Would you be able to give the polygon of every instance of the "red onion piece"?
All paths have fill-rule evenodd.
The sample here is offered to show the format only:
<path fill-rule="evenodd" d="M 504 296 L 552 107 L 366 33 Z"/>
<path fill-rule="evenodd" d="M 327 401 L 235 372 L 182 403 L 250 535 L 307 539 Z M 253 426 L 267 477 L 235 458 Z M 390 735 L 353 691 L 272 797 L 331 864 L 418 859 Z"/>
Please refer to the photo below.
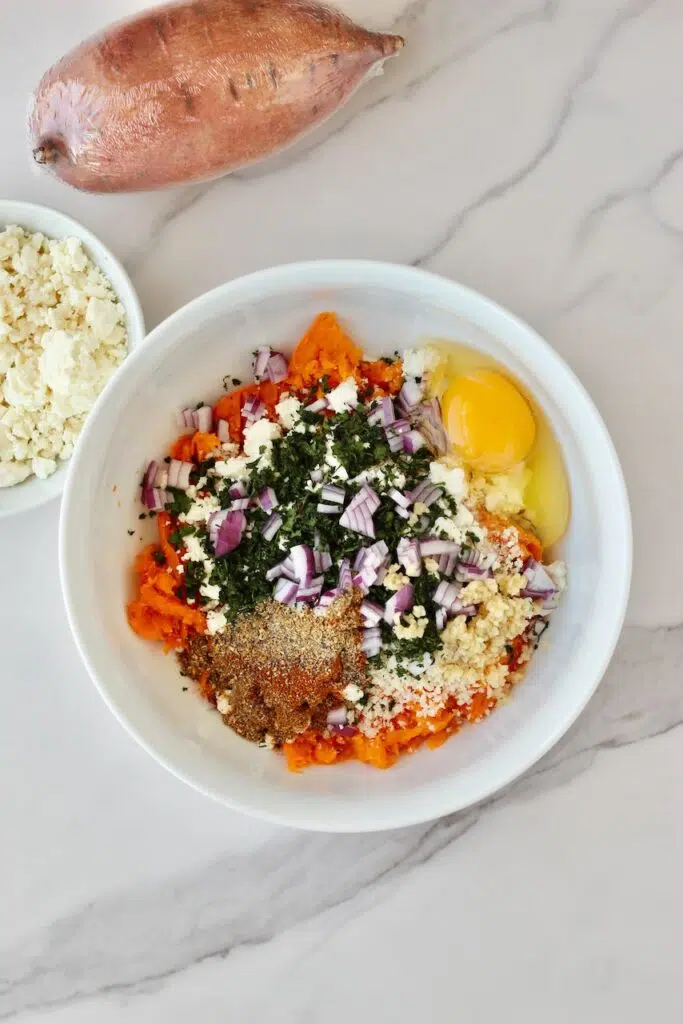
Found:
<path fill-rule="evenodd" d="M 234 499 L 246 497 L 247 495 L 247 489 L 243 482 L 236 482 L 231 485 L 228 490 L 230 497 Z"/>
<path fill-rule="evenodd" d="M 210 432 L 213 424 L 213 411 L 211 406 L 205 405 L 201 405 L 195 412 L 196 415 L 197 429 L 202 432 Z"/>
<path fill-rule="evenodd" d="M 223 419 L 218 419 L 216 426 L 216 432 L 220 441 L 224 443 L 230 441 L 230 430 L 228 421 Z"/>
<path fill-rule="evenodd" d="M 300 587 L 297 596 L 297 600 L 308 601 L 316 600 L 320 596 L 324 580 L 321 576 L 316 578 L 312 579 L 310 585 L 306 587 Z"/>
<path fill-rule="evenodd" d="M 422 567 L 421 544 L 416 540 L 403 537 L 399 541 L 397 547 L 397 557 L 399 562 L 410 576 L 419 576 L 422 571 Z"/>
<path fill-rule="evenodd" d="M 286 379 L 288 372 L 288 363 L 284 356 L 280 353 L 275 352 L 271 354 L 266 367 L 266 374 L 269 380 L 274 383 L 278 383 Z"/>
<path fill-rule="evenodd" d="M 384 429 L 388 439 L 397 436 L 407 434 L 411 428 L 409 421 L 402 418 L 394 421 Z"/>
<path fill-rule="evenodd" d="M 222 557 L 228 554 L 239 546 L 246 526 L 246 517 L 242 511 L 237 511 L 229 510 L 219 528 L 216 540 L 215 552 L 217 557 Z"/>
<path fill-rule="evenodd" d="M 471 616 L 477 613 L 477 606 L 473 604 L 466 605 L 459 601 L 455 601 L 451 606 L 447 608 L 447 616 L 451 618 L 463 615 Z"/>
<path fill-rule="evenodd" d="M 265 512 L 272 512 L 279 504 L 278 499 L 274 490 L 272 487 L 265 487 L 259 495 L 258 500 L 261 507 Z"/>
<path fill-rule="evenodd" d="M 297 545 L 290 550 L 289 555 L 293 568 L 294 573 L 299 583 L 302 587 L 306 587 L 310 586 L 314 571 L 314 559 L 312 549 L 306 545 Z"/>
<path fill-rule="evenodd" d="M 361 614 L 365 621 L 369 625 L 374 625 L 380 622 L 384 614 L 384 609 L 380 604 L 366 599 L 362 603 L 360 607 Z"/>
<path fill-rule="evenodd" d="M 265 540 L 270 541 L 273 539 L 283 524 L 282 516 L 278 512 L 273 512 L 268 519 L 262 528 L 261 532 Z"/>
<path fill-rule="evenodd" d="M 324 485 L 321 490 L 320 496 L 323 502 L 330 503 L 343 504 L 345 499 L 345 489 L 343 488 L 331 485 Z"/>
<path fill-rule="evenodd" d="M 330 725 L 342 726 L 346 724 L 347 720 L 347 711 L 346 707 L 339 707 L 330 711 L 327 716 L 327 724 Z"/>
<path fill-rule="evenodd" d="M 401 436 L 396 436 L 387 439 L 388 446 L 391 452 L 395 454 L 403 450 L 403 440 Z"/>
<path fill-rule="evenodd" d="M 521 596 L 536 599 L 544 599 L 556 593 L 558 588 L 542 564 L 529 558 L 522 569 L 527 582 L 525 587 L 521 592 Z"/>
<path fill-rule="evenodd" d="M 297 596 L 298 588 L 297 583 L 284 579 L 279 579 L 276 584 L 273 593 L 274 600 L 284 604 L 290 606 L 295 602 Z"/>
<path fill-rule="evenodd" d="M 459 585 L 455 583 L 449 583 L 445 581 L 441 581 L 433 595 L 433 599 L 435 603 L 448 609 L 456 603 L 461 589 Z"/>
<path fill-rule="evenodd" d="M 334 505 L 325 503 L 321 503 L 317 505 L 317 511 L 322 514 L 333 515 L 340 515 L 342 511 L 341 505 Z"/>
<path fill-rule="evenodd" d="M 436 612 L 435 621 L 437 630 L 440 634 L 444 629 L 446 624 L 447 618 L 447 614 L 445 608 L 439 607 Z"/>
<path fill-rule="evenodd" d="M 415 430 L 410 430 L 408 433 L 404 434 L 402 438 L 403 450 L 408 454 L 414 454 L 425 445 L 425 439 L 419 431 Z"/>
<path fill-rule="evenodd" d="M 250 396 L 245 402 L 241 411 L 242 417 L 251 422 L 255 421 L 263 416 L 266 410 L 265 404 L 256 396 Z"/>
<path fill-rule="evenodd" d="M 352 575 L 349 559 L 343 559 L 339 566 L 338 589 L 345 591 L 352 587 Z"/>
<path fill-rule="evenodd" d="M 143 477 L 142 486 L 143 489 L 154 487 L 157 473 L 160 465 L 155 461 L 150 461 L 147 466 L 146 470 Z"/>
<path fill-rule="evenodd" d="M 323 573 L 329 570 L 332 564 L 332 559 L 329 551 L 314 551 L 314 571 Z"/>
<path fill-rule="evenodd" d="M 395 504 L 404 509 L 407 509 L 410 505 L 411 499 L 394 488 L 389 491 L 389 497 L 393 500 Z"/>
<path fill-rule="evenodd" d="M 452 554 L 457 556 L 460 551 L 460 545 L 456 542 L 434 537 L 428 537 L 419 542 L 420 553 L 425 557 L 433 557 L 443 555 L 450 555 Z"/>
<path fill-rule="evenodd" d="M 411 519 L 410 518 L 411 513 L 407 509 L 397 506 L 395 511 L 398 515 L 405 520 Z"/>
<path fill-rule="evenodd" d="M 269 347 L 261 347 L 257 349 L 253 367 L 253 374 L 256 381 L 260 381 L 264 378 L 271 355 L 271 351 Z"/>
<path fill-rule="evenodd" d="M 250 504 L 250 498 L 239 498 L 232 501 L 230 506 L 231 510 L 238 510 L 245 511 L 249 508 Z"/>
<path fill-rule="evenodd" d="M 412 608 L 414 600 L 413 588 L 411 584 L 406 584 L 389 599 L 385 605 L 384 620 L 390 624 L 393 624 L 395 615 L 408 611 Z"/>

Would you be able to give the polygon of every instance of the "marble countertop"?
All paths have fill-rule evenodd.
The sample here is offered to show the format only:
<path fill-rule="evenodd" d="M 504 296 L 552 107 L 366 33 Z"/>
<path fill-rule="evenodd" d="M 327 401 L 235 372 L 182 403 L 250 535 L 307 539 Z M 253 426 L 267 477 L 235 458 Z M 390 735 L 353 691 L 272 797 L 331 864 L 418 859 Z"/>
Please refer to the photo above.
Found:
<path fill-rule="evenodd" d="M 0 6 L 0 196 L 50 204 L 82 220 L 122 258 L 139 289 L 150 327 L 191 297 L 233 276 L 277 262 L 324 256 L 364 256 L 425 266 L 487 292 L 537 327 L 580 375 L 605 417 L 621 455 L 633 504 L 636 551 L 629 619 L 607 678 L 571 733 L 531 773 L 487 805 L 436 823 L 386 835 L 327 837 L 288 832 L 232 814 L 178 783 L 131 741 L 105 709 L 79 660 L 64 618 L 57 573 L 57 503 L 1 524 L 3 669 L 0 690 L 0 1019 L 25 1024 L 150 1024 L 185 1020 L 330 1024 L 355 1019 L 574 1024 L 578 1021 L 679 1024 L 683 1017 L 679 956 L 683 935 L 681 776 L 683 772 L 683 547 L 674 520 L 683 503 L 683 438 L 679 414 L 683 381 L 683 10 L 677 0 L 347 0 L 346 10 L 371 25 L 405 32 L 409 46 L 383 77 L 369 84 L 335 120 L 278 161 L 203 186 L 158 194 L 108 198 L 79 195 L 29 170 L 23 129 L 27 95 L 46 66 L 87 33 L 144 5 L 138 0 L 25 0 Z M 672 517 L 674 541 L 661 539 L 662 522 Z"/>

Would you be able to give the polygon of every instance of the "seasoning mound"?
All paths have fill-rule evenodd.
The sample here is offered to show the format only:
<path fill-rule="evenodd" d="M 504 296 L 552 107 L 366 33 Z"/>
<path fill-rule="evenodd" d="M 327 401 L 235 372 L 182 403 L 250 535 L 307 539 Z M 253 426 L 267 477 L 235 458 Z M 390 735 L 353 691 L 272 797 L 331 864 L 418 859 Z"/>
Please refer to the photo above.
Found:
<path fill-rule="evenodd" d="M 248 740 L 273 745 L 283 744 L 310 727 L 324 729 L 329 711 L 342 704 L 344 687 L 363 683 L 365 659 L 361 651 L 362 624 L 359 611 L 360 595 L 350 593 L 338 599 L 325 616 L 317 615 L 307 608 L 295 609 L 270 601 L 262 602 L 253 613 L 242 615 L 218 635 L 197 637 L 180 659 L 184 673 L 208 687 L 227 725 Z"/>

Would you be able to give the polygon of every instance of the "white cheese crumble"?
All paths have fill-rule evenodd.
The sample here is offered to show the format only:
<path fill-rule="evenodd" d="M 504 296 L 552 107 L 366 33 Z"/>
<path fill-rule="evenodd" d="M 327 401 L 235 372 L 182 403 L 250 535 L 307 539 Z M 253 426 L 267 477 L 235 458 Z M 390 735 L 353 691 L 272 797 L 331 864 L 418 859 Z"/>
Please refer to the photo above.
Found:
<path fill-rule="evenodd" d="M 430 465 L 430 478 L 435 485 L 442 486 L 451 497 L 458 501 L 462 500 L 467 492 L 467 485 L 466 476 L 463 468 L 450 457 L 446 456 L 437 461 L 433 461 Z"/>
<path fill-rule="evenodd" d="M 32 474 L 44 479 L 56 470 L 58 462 L 69 458 L 86 417 L 101 390 L 127 353 L 127 336 L 124 311 L 107 278 L 91 261 L 78 239 L 52 240 L 39 233 L 31 233 L 12 225 L 0 232 L 0 487 L 17 484 Z"/>
<path fill-rule="evenodd" d="M 250 475 L 249 460 L 243 456 L 236 456 L 227 459 L 216 461 L 213 467 L 213 474 L 222 478 L 237 481 L 247 479 Z"/>
<path fill-rule="evenodd" d="M 294 396 L 284 395 L 276 405 L 275 409 L 279 422 L 285 430 L 292 430 L 299 420 L 302 403 Z"/>
<path fill-rule="evenodd" d="M 357 703 L 364 697 L 364 692 L 362 688 L 356 684 L 350 683 L 344 688 L 343 693 L 344 699 L 350 703 Z"/>
<path fill-rule="evenodd" d="M 330 407 L 337 413 L 357 407 L 358 401 L 357 385 L 353 377 L 349 377 L 326 395 Z"/>
<path fill-rule="evenodd" d="M 258 468 L 264 468 L 271 465 L 273 441 L 281 437 L 282 429 L 280 425 L 265 418 L 262 418 L 244 428 L 244 454 L 250 462 L 258 459 Z"/>
<path fill-rule="evenodd" d="M 426 345 L 420 348 L 413 348 L 405 350 L 402 357 L 403 363 L 403 371 L 406 376 L 418 377 L 422 377 L 436 366 L 440 359 L 439 351 L 433 346 Z"/>
<path fill-rule="evenodd" d="M 225 629 L 227 625 L 227 618 L 223 611 L 219 610 L 211 610 L 207 612 L 207 631 L 209 635 L 213 635 Z"/>

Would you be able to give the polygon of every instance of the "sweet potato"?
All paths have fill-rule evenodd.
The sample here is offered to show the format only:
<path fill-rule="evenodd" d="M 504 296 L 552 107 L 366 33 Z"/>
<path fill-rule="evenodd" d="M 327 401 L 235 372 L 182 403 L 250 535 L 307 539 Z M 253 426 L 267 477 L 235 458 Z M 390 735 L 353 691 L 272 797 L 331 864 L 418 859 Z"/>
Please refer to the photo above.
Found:
<path fill-rule="evenodd" d="M 209 179 L 263 158 L 288 145 L 333 113 L 373 70 L 403 47 L 401 37 L 365 31 L 340 14 L 312 0 L 183 0 L 154 8 L 114 26 L 75 49 L 45 74 L 35 93 L 28 119 L 35 161 L 48 166 L 60 179 L 79 189 L 94 192 L 138 191 Z"/>

